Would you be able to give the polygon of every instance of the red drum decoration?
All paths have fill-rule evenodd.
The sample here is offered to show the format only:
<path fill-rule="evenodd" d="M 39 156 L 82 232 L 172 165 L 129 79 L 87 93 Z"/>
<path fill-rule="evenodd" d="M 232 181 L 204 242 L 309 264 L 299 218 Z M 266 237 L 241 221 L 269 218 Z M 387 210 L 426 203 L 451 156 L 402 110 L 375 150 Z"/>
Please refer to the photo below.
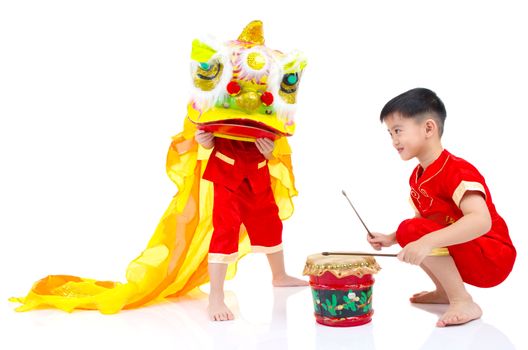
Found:
<path fill-rule="evenodd" d="M 338 327 L 357 326 L 370 322 L 373 314 L 372 303 L 372 295 L 374 280 L 372 275 L 381 269 L 373 257 L 361 256 L 324 256 L 320 253 L 308 256 L 303 275 L 310 275 L 310 284 L 312 291 L 315 318 L 318 323 L 329 326 Z"/>

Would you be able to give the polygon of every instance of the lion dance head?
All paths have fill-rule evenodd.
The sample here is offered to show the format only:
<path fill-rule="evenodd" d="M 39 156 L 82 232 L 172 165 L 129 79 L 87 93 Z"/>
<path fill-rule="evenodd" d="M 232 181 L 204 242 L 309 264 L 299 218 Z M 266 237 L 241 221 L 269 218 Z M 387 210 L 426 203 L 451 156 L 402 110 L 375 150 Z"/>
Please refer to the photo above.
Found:
<path fill-rule="evenodd" d="M 287 54 L 265 47 L 261 21 L 253 21 L 245 27 L 237 40 L 219 44 L 212 39 L 194 40 L 192 45 L 191 66 L 193 87 L 190 101 L 188 105 L 188 118 L 200 129 L 212 132 L 217 136 L 250 141 L 261 136 L 276 139 L 283 136 L 292 136 L 295 130 L 294 114 L 296 105 L 298 88 L 303 70 L 306 65 L 306 59 L 298 50 Z"/>

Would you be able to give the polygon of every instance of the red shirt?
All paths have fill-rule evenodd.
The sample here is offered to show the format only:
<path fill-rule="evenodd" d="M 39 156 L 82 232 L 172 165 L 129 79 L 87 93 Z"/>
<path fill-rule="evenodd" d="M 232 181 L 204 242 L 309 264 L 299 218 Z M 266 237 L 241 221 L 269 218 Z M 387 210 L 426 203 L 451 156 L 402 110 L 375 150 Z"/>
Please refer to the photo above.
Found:
<path fill-rule="evenodd" d="M 246 178 L 249 182 L 252 190 L 256 193 L 263 191 L 271 185 L 270 176 L 266 158 L 259 151 L 254 142 L 250 142 L 234 140 L 217 137 L 215 139 L 215 146 L 208 161 L 206 169 L 202 178 L 224 186 L 235 191 L 240 184 Z"/>
<path fill-rule="evenodd" d="M 478 191 L 482 193 L 491 216 L 492 224 L 491 230 L 483 236 L 512 248 L 505 250 L 515 252 L 509 235 L 507 226 L 504 220 L 497 212 L 492 200 L 491 195 L 483 177 L 474 166 L 463 159 L 454 156 L 444 149 L 440 156 L 424 170 L 421 165 L 416 166 L 410 178 L 411 196 L 413 204 L 422 217 L 432 220 L 443 226 L 447 226 L 461 218 L 463 214 L 459 207 L 461 199 L 466 191 Z"/>

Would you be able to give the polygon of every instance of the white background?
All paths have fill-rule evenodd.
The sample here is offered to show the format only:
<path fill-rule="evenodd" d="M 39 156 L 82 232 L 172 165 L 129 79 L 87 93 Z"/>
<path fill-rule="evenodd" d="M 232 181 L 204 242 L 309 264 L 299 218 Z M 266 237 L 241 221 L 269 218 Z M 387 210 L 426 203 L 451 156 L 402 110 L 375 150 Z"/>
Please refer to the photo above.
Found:
<path fill-rule="evenodd" d="M 511 277 L 498 288 L 472 291 L 498 320 L 491 323 L 518 346 L 526 341 L 511 315 L 525 316 L 527 310 L 522 283 L 526 278 L 526 255 L 528 240 L 526 233 L 526 153 L 528 60 L 526 11 L 521 1 L 263 1 L 2 1 L 0 7 L 0 253 L 2 321 L 26 317 L 12 312 L 7 297 L 26 293 L 32 282 L 48 274 L 71 274 L 86 277 L 123 281 L 126 265 L 143 249 L 176 190 L 165 174 L 165 157 L 171 136 L 181 131 L 190 87 L 189 66 L 192 39 L 209 33 L 221 40 L 235 39 L 250 20 L 262 19 L 267 46 L 286 52 L 298 48 L 310 60 L 300 84 L 296 135 L 290 139 L 299 196 L 295 199 L 296 213 L 285 225 L 284 238 L 287 270 L 299 276 L 307 255 L 324 250 L 369 250 L 364 230 L 341 194 L 344 188 L 372 231 L 392 232 L 401 220 L 413 214 L 408 204 L 408 178 L 416 161 L 401 162 L 378 115 L 382 107 L 392 97 L 414 87 L 429 87 L 443 99 L 448 112 L 443 143 L 449 151 L 472 162 L 484 174 L 499 212 L 507 220 L 519 257 Z M 385 272 L 378 278 L 408 286 L 399 303 L 410 309 L 404 295 L 429 287 L 427 280 L 411 266 L 400 266 L 396 260 L 381 260 Z M 233 290 L 270 278 L 264 258 L 250 257 L 242 261 Z M 17 320 L 18 335 L 45 320 L 30 319 L 29 324 Z M 391 292 L 379 291 L 378 301 Z M 427 332 L 435 330 L 431 320 Z"/>

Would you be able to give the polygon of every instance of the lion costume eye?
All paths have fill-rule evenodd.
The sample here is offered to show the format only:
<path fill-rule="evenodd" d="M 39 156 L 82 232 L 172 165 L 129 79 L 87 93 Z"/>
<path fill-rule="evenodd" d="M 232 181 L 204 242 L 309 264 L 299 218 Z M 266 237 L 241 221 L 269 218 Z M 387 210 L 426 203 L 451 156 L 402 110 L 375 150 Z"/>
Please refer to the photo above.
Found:
<path fill-rule="evenodd" d="M 299 75 L 296 71 L 296 73 L 288 73 L 283 76 L 280 87 L 279 94 L 286 103 L 291 104 L 296 104 L 296 98 L 297 90 L 299 82 Z"/>
<path fill-rule="evenodd" d="M 210 91 L 214 89 L 218 83 L 222 74 L 223 69 L 223 65 L 219 62 L 215 61 L 216 62 L 199 62 L 196 66 L 196 68 L 193 74 L 193 81 L 195 86 L 200 89 L 204 91 Z"/>

